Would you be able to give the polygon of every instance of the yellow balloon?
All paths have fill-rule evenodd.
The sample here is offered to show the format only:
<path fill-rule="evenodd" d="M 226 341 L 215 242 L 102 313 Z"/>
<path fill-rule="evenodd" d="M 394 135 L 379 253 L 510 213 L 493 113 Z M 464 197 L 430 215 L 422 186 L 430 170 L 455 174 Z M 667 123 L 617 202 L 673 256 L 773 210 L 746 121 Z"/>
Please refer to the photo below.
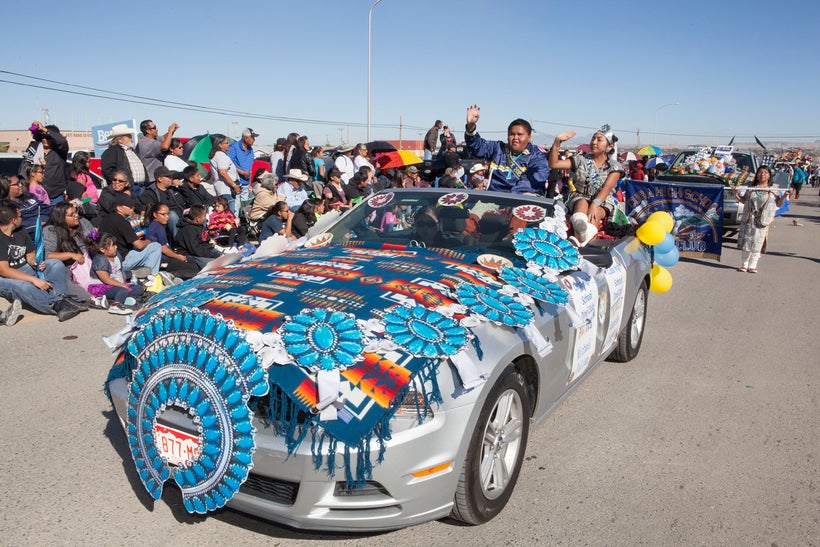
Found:
<path fill-rule="evenodd" d="M 674 226 L 674 219 L 671 214 L 666 211 L 657 211 L 648 216 L 647 222 L 656 222 L 661 225 L 665 232 L 671 232 Z"/>
<path fill-rule="evenodd" d="M 650 290 L 658 294 L 662 294 L 668 291 L 671 287 L 673 282 L 670 272 L 664 267 L 654 263 L 651 273 L 651 277 Z"/>
<path fill-rule="evenodd" d="M 657 222 L 647 221 L 636 230 L 636 234 L 642 243 L 649 245 L 655 245 L 661 242 L 666 235 L 666 232 L 660 223 Z"/>

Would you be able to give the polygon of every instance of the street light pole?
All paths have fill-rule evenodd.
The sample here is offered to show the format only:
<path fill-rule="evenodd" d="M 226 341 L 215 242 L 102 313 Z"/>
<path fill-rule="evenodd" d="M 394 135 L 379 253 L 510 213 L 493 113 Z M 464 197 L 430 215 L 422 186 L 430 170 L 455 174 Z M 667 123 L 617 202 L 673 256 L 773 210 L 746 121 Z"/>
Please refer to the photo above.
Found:
<path fill-rule="evenodd" d="M 655 126 L 653 136 L 653 146 L 657 145 L 656 144 L 656 140 L 658 121 L 658 114 L 660 110 L 666 107 L 672 106 L 676 106 L 680 104 L 679 102 L 675 102 L 671 103 L 668 103 L 661 106 L 656 109 L 655 122 Z"/>
<path fill-rule="evenodd" d="M 371 34 L 372 12 L 376 5 L 382 1 L 380 0 L 375 0 L 371 6 L 368 17 L 368 43 L 367 76 L 367 142 L 371 142 Z"/>

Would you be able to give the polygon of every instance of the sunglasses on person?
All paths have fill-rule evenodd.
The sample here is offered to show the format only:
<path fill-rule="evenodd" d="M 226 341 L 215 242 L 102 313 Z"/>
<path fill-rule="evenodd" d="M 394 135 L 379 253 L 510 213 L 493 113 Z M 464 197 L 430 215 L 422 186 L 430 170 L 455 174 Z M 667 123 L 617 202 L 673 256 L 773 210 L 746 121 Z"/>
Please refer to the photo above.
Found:
<path fill-rule="evenodd" d="M 128 182 L 127 179 L 123 179 L 115 178 L 113 180 L 112 178 L 112 183 L 126 183 Z"/>

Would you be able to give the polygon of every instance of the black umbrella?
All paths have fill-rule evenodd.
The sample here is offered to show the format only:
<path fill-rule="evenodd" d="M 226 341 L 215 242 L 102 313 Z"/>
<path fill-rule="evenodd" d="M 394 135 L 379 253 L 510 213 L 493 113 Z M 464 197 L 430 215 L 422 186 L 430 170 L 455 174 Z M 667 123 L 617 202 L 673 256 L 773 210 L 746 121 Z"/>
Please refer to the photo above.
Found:
<path fill-rule="evenodd" d="M 369 152 L 372 154 L 383 152 L 388 152 L 397 151 L 397 148 L 393 145 L 386 141 L 377 141 L 379 140 L 366 143 L 366 146 Z"/>

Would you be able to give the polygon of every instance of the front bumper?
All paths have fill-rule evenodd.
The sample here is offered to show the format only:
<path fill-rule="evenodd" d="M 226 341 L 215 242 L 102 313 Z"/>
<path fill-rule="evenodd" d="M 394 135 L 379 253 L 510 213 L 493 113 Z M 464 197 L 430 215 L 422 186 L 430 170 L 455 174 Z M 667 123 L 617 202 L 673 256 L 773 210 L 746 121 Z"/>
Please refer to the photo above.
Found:
<path fill-rule="evenodd" d="M 401 528 L 448 516 L 451 510 L 455 491 L 472 429 L 470 422 L 472 405 L 461 405 L 451 410 L 433 406 L 434 417 L 418 426 L 413 417 L 395 419 L 414 421 L 406 429 L 395 432 L 387 444 L 384 462 L 377 464 L 378 447 L 375 442 L 371 444 L 372 477 L 365 489 L 350 491 L 344 489 L 344 470 L 341 448 L 336 457 L 336 474 L 332 479 L 324 468 L 315 470 L 309 436 L 290 457 L 283 439 L 257 419 L 254 424 L 257 429 L 253 468 L 248 479 L 227 505 L 232 508 L 265 519 L 297 528 L 331 531 L 375 531 Z M 124 378 L 110 382 L 111 397 L 121 422 L 127 414 L 128 384 Z M 416 478 L 413 473 L 439 466 L 446 465 L 437 472 Z M 351 451 L 351 460 L 355 460 L 355 452 Z"/>

